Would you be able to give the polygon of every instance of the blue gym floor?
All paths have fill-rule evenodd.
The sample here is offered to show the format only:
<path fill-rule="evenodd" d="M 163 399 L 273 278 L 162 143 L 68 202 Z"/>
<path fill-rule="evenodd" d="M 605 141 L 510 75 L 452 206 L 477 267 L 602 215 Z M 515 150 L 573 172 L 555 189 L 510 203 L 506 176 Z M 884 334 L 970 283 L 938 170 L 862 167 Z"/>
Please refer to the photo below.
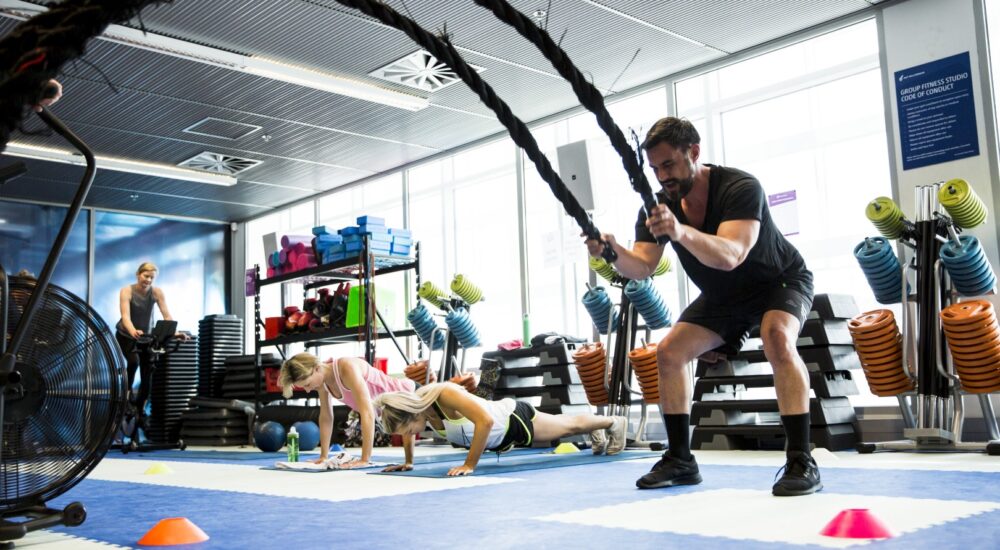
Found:
<path fill-rule="evenodd" d="M 582 454 L 570 466 L 530 470 L 488 472 L 472 477 L 444 479 L 369 474 L 361 470 L 312 474 L 263 470 L 282 455 L 253 452 L 215 454 L 194 450 L 122 455 L 113 450 L 87 479 L 51 504 L 60 506 L 80 500 L 88 510 L 88 520 L 79 527 L 36 532 L 16 544 L 18 548 L 138 547 L 137 541 L 162 518 L 187 517 L 212 538 L 190 548 L 335 548 L 339 549 L 416 548 L 604 548 L 787 548 L 807 546 L 839 548 L 863 544 L 889 548 L 1000 548 L 1000 458 L 974 454 L 870 454 L 816 452 L 826 490 L 809 497 L 779 498 L 770 496 L 770 487 L 784 455 L 776 452 L 698 452 L 704 481 L 703 485 L 647 491 L 635 490 L 634 483 L 656 460 L 650 457 L 590 464 Z M 868 508 L 897 534 L 893 539 L 875 541 L 829 538 L 817 534 L 839 511 L 850 508 Z M 463 456 L 457 449 L 420 447 L 416 451 L 428 467 L 460 463 Z M 401 456 L 399 449 L 376 449 L 376 459 L 391 461 Z M 168 473 L 147 473 L 152 466 L 166 467 Z M 496 455 L 485 455 L 483 463 L 496 463 Z"/>

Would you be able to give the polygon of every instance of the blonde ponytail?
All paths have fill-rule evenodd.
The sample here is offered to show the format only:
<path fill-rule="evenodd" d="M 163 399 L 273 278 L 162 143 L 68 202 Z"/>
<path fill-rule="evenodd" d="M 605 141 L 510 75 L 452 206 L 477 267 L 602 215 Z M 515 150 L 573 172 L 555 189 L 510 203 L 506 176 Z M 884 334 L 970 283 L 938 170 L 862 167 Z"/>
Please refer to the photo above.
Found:
<path fill-rule="evenodd" d="M 381 409 L 381 418 L 386 431 L 397 434 L 401 428 L 412 421 L 419 415 L 431 407 L 445 389 L 450 386 L 461 389 L 457 385 L 450 382 L 430 384 L 423 386 L 414 392 L 392 392 L 384 393 L 374 398 L 373 403 L 375 407 Z"/>

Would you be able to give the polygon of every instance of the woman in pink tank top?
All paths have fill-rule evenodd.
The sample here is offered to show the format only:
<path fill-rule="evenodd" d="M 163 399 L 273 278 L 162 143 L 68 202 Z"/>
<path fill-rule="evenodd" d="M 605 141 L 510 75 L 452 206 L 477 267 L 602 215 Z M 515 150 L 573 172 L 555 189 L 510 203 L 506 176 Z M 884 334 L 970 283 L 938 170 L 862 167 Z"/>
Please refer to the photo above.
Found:
<path fill-rule="evenodd" d="M 374 441 L 376 414 L 371 400 L 385 392 L 413 392 L 416 384 L 408 379 L 399 379 L 391 377 L 359 358 L 345 357 L 320 362 L 314 354 L 300 353 L 283 362 L 278 380 L 286 397 L 291 397 L 294 385 L 309 391 L 318 391 L 320 399 L 320 415 L 319 422 L 321 455 L 314 462 L 322 462 L 328 458 L 333 425 L 333 406 L 331 397 L 341 401 L 359 414 L 362 438 L 362 454 L 358 460 L 342 464 L 339 468 L 355 468 L 369 465 Z"/>

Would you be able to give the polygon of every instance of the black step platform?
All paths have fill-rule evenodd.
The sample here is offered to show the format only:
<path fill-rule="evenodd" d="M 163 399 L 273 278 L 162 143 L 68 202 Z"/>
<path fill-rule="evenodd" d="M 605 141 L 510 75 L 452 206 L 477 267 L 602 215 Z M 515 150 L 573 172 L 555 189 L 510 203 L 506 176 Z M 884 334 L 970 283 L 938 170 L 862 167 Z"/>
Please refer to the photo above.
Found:
<path fill-rule="evenodd" d="M 505 397 L 511 397 L 519 400 L 523 398 L 536 397 L 542 398 L 539 403 L 531 403 L 536 406 L 571 405 L 585 405 L 589 403 L 583 385 L 566 385 L 562 386 L 511 388 L 497 390 L 494 395 L 495 399 L 501 399 Z"/>
<path fill-rule="evenodd" d="M 692 436 L 692 449 L 699 450 L 783 450 L 785 445 L 785 437 L 782 425 L 773 425 L 725 426 L 695 426 Z M 811 428 L 810 438 L 813 445 L 833 451 L 853 449 L 857 442 L 857 438 L 853 424 L 847 423 Z"/>
<path fill-rule="evenodd" d="M 841 370 L 856 370 L 861 369 L 860 359 L 852 345 L 828 345 L 830 346 L 798 348 L 798 352 L 810 372 L 827 372 Z M 746 374 L 750 374 L 751 366 L 762 364 L 770 372 L 770 368 L 763 350 L 754 349 L 754 350 L 745 349 L 737 354 L 730 362 L 737 363 L 744 362 L 750 365 L 741 367 L 742 371 L 729 376 L 740 376 Z M 699 361 L 700 370 L 702 361 Z M 705 365 L 712 365 L 710 362 Z M 733 368 L 734 373 L 737 368 Z"/>
<path fill-rule="evenodd" d="M 696 380 L 694 390 L 694 401 L 713 400 L 710 394 L 733 394 L 746 388 L 755 387 L 774 387 L 773 375 L 755 375 L 751 376 L 713 378 L 705 377 Z M 810 387 L 816 396 L 821 398 L 840 397 L 859 394 L 851 371 L 834 371 L 832 372 L 810 372 Z"/>
<path fill-rule="evenodd" d="M 860 311 L 852 295 L 832 294 L 817 294 L 814 298 L 812 309 L 809 316 L 810 319 L 850 319 L 858 315 Z"/>
<path fill-rule="evenodd" d="M 753 400 L 705 401 L 692 404 L 691 423 L 698 426 L 729 426 L 763 424 L 780 422 L 780 415 L 777 400 L 773 399 Z M 815 427 L 837 424 L 852 423 L 856 420 L 855 410 L 846 396 L 826 399 L 812 398 L 810 404 L 811 425 Z"/>
<path fill-rule="evenodd" d="M 828 320 L 820 319 L 807 319 L 804 324 L 796 342 L 796 348 L 835 345 L 854 345 L 847 325 L 847 320 L 839 319 Z M 759 331 L 759 327 L 755 327 L 750 333 L 748 338 L 744 345 L 742 350 L 763 350 L 763 345 Z"/>
<path fill-rule="evenodd" d="M 505 366 L 501 366 L 501 374 L 495 386 L 497 390 L 512 388 L 558 386 L 581 383 L 576 367 L 570 364 L 548 364 L 531 367 L 510 368 Z"/>
<path fill-rule="evenodd" d="M 498 350 L 485 352 L 481 357 L 485 360 L 495 360 L 500 362 L 504 369 L 530 368 L 545 365 L 569 365 L 573 363 L 572 355 L 584 344 L 568 343 L 553 344 L 527 347 L 514 350 Z"/>
<path fill-rule="evenodd" d="M 741 358 L 736 358 L 728 360 L 721 360 L 714 362 L 710 362 L 699 359 L 696 368 L 696 377 L 725 377 L 759 375 L 770 374 L 772 370 L 769 364 L 758 362 L 750 362 Z"/>

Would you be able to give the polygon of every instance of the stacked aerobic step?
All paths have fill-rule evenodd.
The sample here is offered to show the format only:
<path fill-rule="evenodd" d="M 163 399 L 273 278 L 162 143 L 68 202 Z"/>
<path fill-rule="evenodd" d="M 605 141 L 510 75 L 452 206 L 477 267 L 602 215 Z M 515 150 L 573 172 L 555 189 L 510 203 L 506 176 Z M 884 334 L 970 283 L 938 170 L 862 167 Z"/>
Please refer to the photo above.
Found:
<path fill-rule="evenodd" d="M 366 237 L 371 253 L 387 256 L 409 257 L 412 243 L 411 232 L 405 229 L 386 227 L 384 219 L 368 215 L 357 217 L 357 226 L 350 226 L 339 229 L 334 233 L 326 226 L 315 226 L 312 231 L 315 236 L 315 246 L 317 251 L 321 256 L 324 264 L 355 257 L 362 251 Z"/>

